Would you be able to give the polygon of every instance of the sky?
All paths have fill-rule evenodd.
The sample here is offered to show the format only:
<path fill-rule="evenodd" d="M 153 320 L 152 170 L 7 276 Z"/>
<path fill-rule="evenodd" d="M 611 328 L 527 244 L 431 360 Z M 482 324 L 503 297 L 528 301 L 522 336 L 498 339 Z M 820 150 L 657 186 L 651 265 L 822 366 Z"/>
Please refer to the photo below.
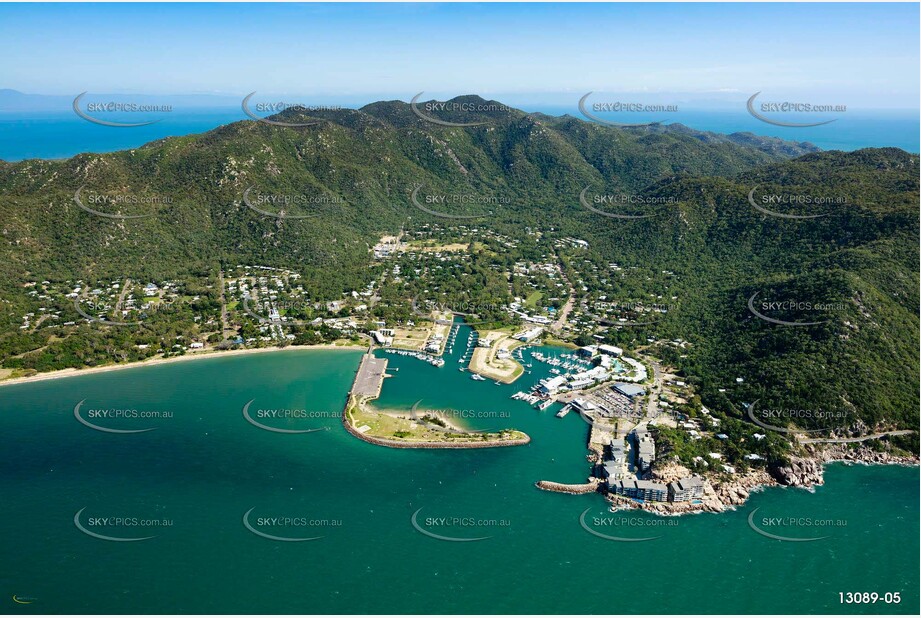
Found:
<path fill-rule="evenodd" d="M 816 4 L 252 4 L 1 4 L 0 12 L 0 87 L 38 94 L 73 95 L 80 93 L 215 94 L 238 96 L 251 92 L 304 97 L 341 97 L 343 101 L 391 99 L 408 100 L 422 90 L 428 98 L 472 93 L 509 102 L 571 103 L 573 92 L 641 93 L 651 98 L 702 100 L 745 99 L 755 92 L 865 108 L 918 108 L 919 102 L 919 4 Z"/>

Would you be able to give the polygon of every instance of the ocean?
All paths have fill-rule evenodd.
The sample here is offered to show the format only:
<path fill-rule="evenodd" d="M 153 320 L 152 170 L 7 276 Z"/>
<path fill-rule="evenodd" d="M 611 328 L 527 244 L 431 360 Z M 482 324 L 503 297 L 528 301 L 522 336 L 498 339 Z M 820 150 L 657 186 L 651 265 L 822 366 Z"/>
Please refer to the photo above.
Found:
<path fill-rule="evenodd" d="M 31 158 L 54 159 L 67 158 L 83 152 L 102 153 L 134 148 L 157 139 L 205 132 L 224 124 L 248 119 L 239 107 L 223 107 L 211 109 L 198 108 L 163 114 L 156 124 L 131 128 L 101 126 L 82 119 L 71 110 L 32 112 L 0 112 L 0 159 L 13 162 Z M 780 127 L 757 120 L 743 110 L 688 110 L 672 113 L 645 115 L 632 114 L 625 119 L 623 114 L 611 116 L 611 120 L 621 122 L 678 122 L 695 129 L 721 133 L 748 132 L 790 140 L 811 142 L 823 149 L 852 151 L 860 148 L 893 146 L 915 153 L 919 153 L 919 112 L 915 110 L 859 110 L 838 114 L 834 123 L 817 127 L 803 128 Z M 527 111 L 558 115 L 569 114 L 582 119 L 577 107 L 549 106 L 524 106 Z M 109 119 L 121 122 L 136 121 L 128 114 Z"/>
<path fill-rule="evenodd" d="M 338 419 L 360 359 L 361 351 L 305 350 L 212 358 L 0 387 L 0 490 L 4 497 L 0 533 L 4 613 L 889 613 L 919 613 L 919 470 L 915 467 L 830 465 L 825 485 L 813 491 L 771 487 L 734 512 L 665 518 L 628 512 L 612 523 L 602 496 L 550 494 L 534 487 L 537 480 L 583 483 L 588 471 L 585 443 L 589 426 L 576 414 L 555 418 L 556 406 L 542 412 L 509 397 L 550 373 L 539 362 L 513 386 L 473 381 L 457 361 L 469 329 L 464 327 L 441 369 L 411 358 L 392 355 L 378 407 L 449 410 L 471 429 L 514 427 L 532 436 L 528 446 L 474 450 L 398 450 L 371 445 L 348 435 Z M 789 537 L 825 539 L 804 542 L 773 540 L 753 531 L 747 519 L 757 508 L 756 526 Z M 877 592 L 877 604 L 841 604 L 840 593 Z M 250 419 L 280 430 L 326 429 L 309 433 L 277 433 L 248 422 L 242 413 L 248 402 Z M 653 540 L 621 543 L 590 534 L 581 523 L 601 534 Z M 153 431 L 120 434 L 94 430 L 75 419 L 76 412 L 86 422 L 108 429 Z"/>

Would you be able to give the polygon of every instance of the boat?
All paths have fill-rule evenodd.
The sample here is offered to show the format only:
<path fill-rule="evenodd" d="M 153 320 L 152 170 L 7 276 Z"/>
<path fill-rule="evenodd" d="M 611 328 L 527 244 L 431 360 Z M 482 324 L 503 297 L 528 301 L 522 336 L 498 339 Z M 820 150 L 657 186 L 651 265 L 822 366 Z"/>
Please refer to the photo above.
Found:
<path fill-rule="evenodd" d="M 556 417 L 561 418 L 565 417 L 571 410 L 572 409 L 572 405 L 570 404 L 566 404 L 556 415 Z"/>
<path fill-rule="evenodd" d="M 477 374 L 472 374 L 471 377 L 474 380 L 481 381 L 485 381 L 485 378 Z"/>

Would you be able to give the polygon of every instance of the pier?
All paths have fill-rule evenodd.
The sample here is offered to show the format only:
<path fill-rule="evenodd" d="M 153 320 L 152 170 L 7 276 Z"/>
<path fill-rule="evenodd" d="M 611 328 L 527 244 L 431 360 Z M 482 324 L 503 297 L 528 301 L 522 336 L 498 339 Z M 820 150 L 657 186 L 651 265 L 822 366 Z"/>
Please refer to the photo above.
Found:
<path fill-rule="evenodd" d="M 386 358 L 378 358 L 369 353 L 363 356 L 351 390 L 349 395 L 360 398 L 377 398 L 380 394 L 388 362 Z"/>

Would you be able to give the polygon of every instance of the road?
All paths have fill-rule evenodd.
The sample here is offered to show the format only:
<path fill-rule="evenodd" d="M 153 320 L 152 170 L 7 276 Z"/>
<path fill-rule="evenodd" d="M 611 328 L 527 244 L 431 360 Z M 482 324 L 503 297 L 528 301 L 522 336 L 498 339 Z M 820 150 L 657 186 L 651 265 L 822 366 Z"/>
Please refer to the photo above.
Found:
<path fill-rule="evenodd" d="M 905 435 L 915 433 L 915 430 L 900 430 L 885 432 L 854 438 L 824 438 L 802 439 L 799 441 L 803 444 L 828 443 L 857 443 L 872 439 L 876 439 L 887 436 Z"/>
<path fill-rule="evenodd" d="M 228 339 L 228 334 L 233 334 L 230 330 L 228 323 L 225 292 L 224 278 L 222 269 L 219 270 L 219 282 L 220 294 L 221 314 L 222 340 Z"/>
<path fill-rule="evenodd" d="M 568 288 L 569 297 L 563 308 L 559 312 L 557 320 L 553 322 L 550 328 L 552 332 L 559 334 L 566 322 L 574 306 L 575 300 L 575 289 L 564 273 L 561 261 L 557 255 L 557 262 L 556 266 L 561 278 Z"/>

